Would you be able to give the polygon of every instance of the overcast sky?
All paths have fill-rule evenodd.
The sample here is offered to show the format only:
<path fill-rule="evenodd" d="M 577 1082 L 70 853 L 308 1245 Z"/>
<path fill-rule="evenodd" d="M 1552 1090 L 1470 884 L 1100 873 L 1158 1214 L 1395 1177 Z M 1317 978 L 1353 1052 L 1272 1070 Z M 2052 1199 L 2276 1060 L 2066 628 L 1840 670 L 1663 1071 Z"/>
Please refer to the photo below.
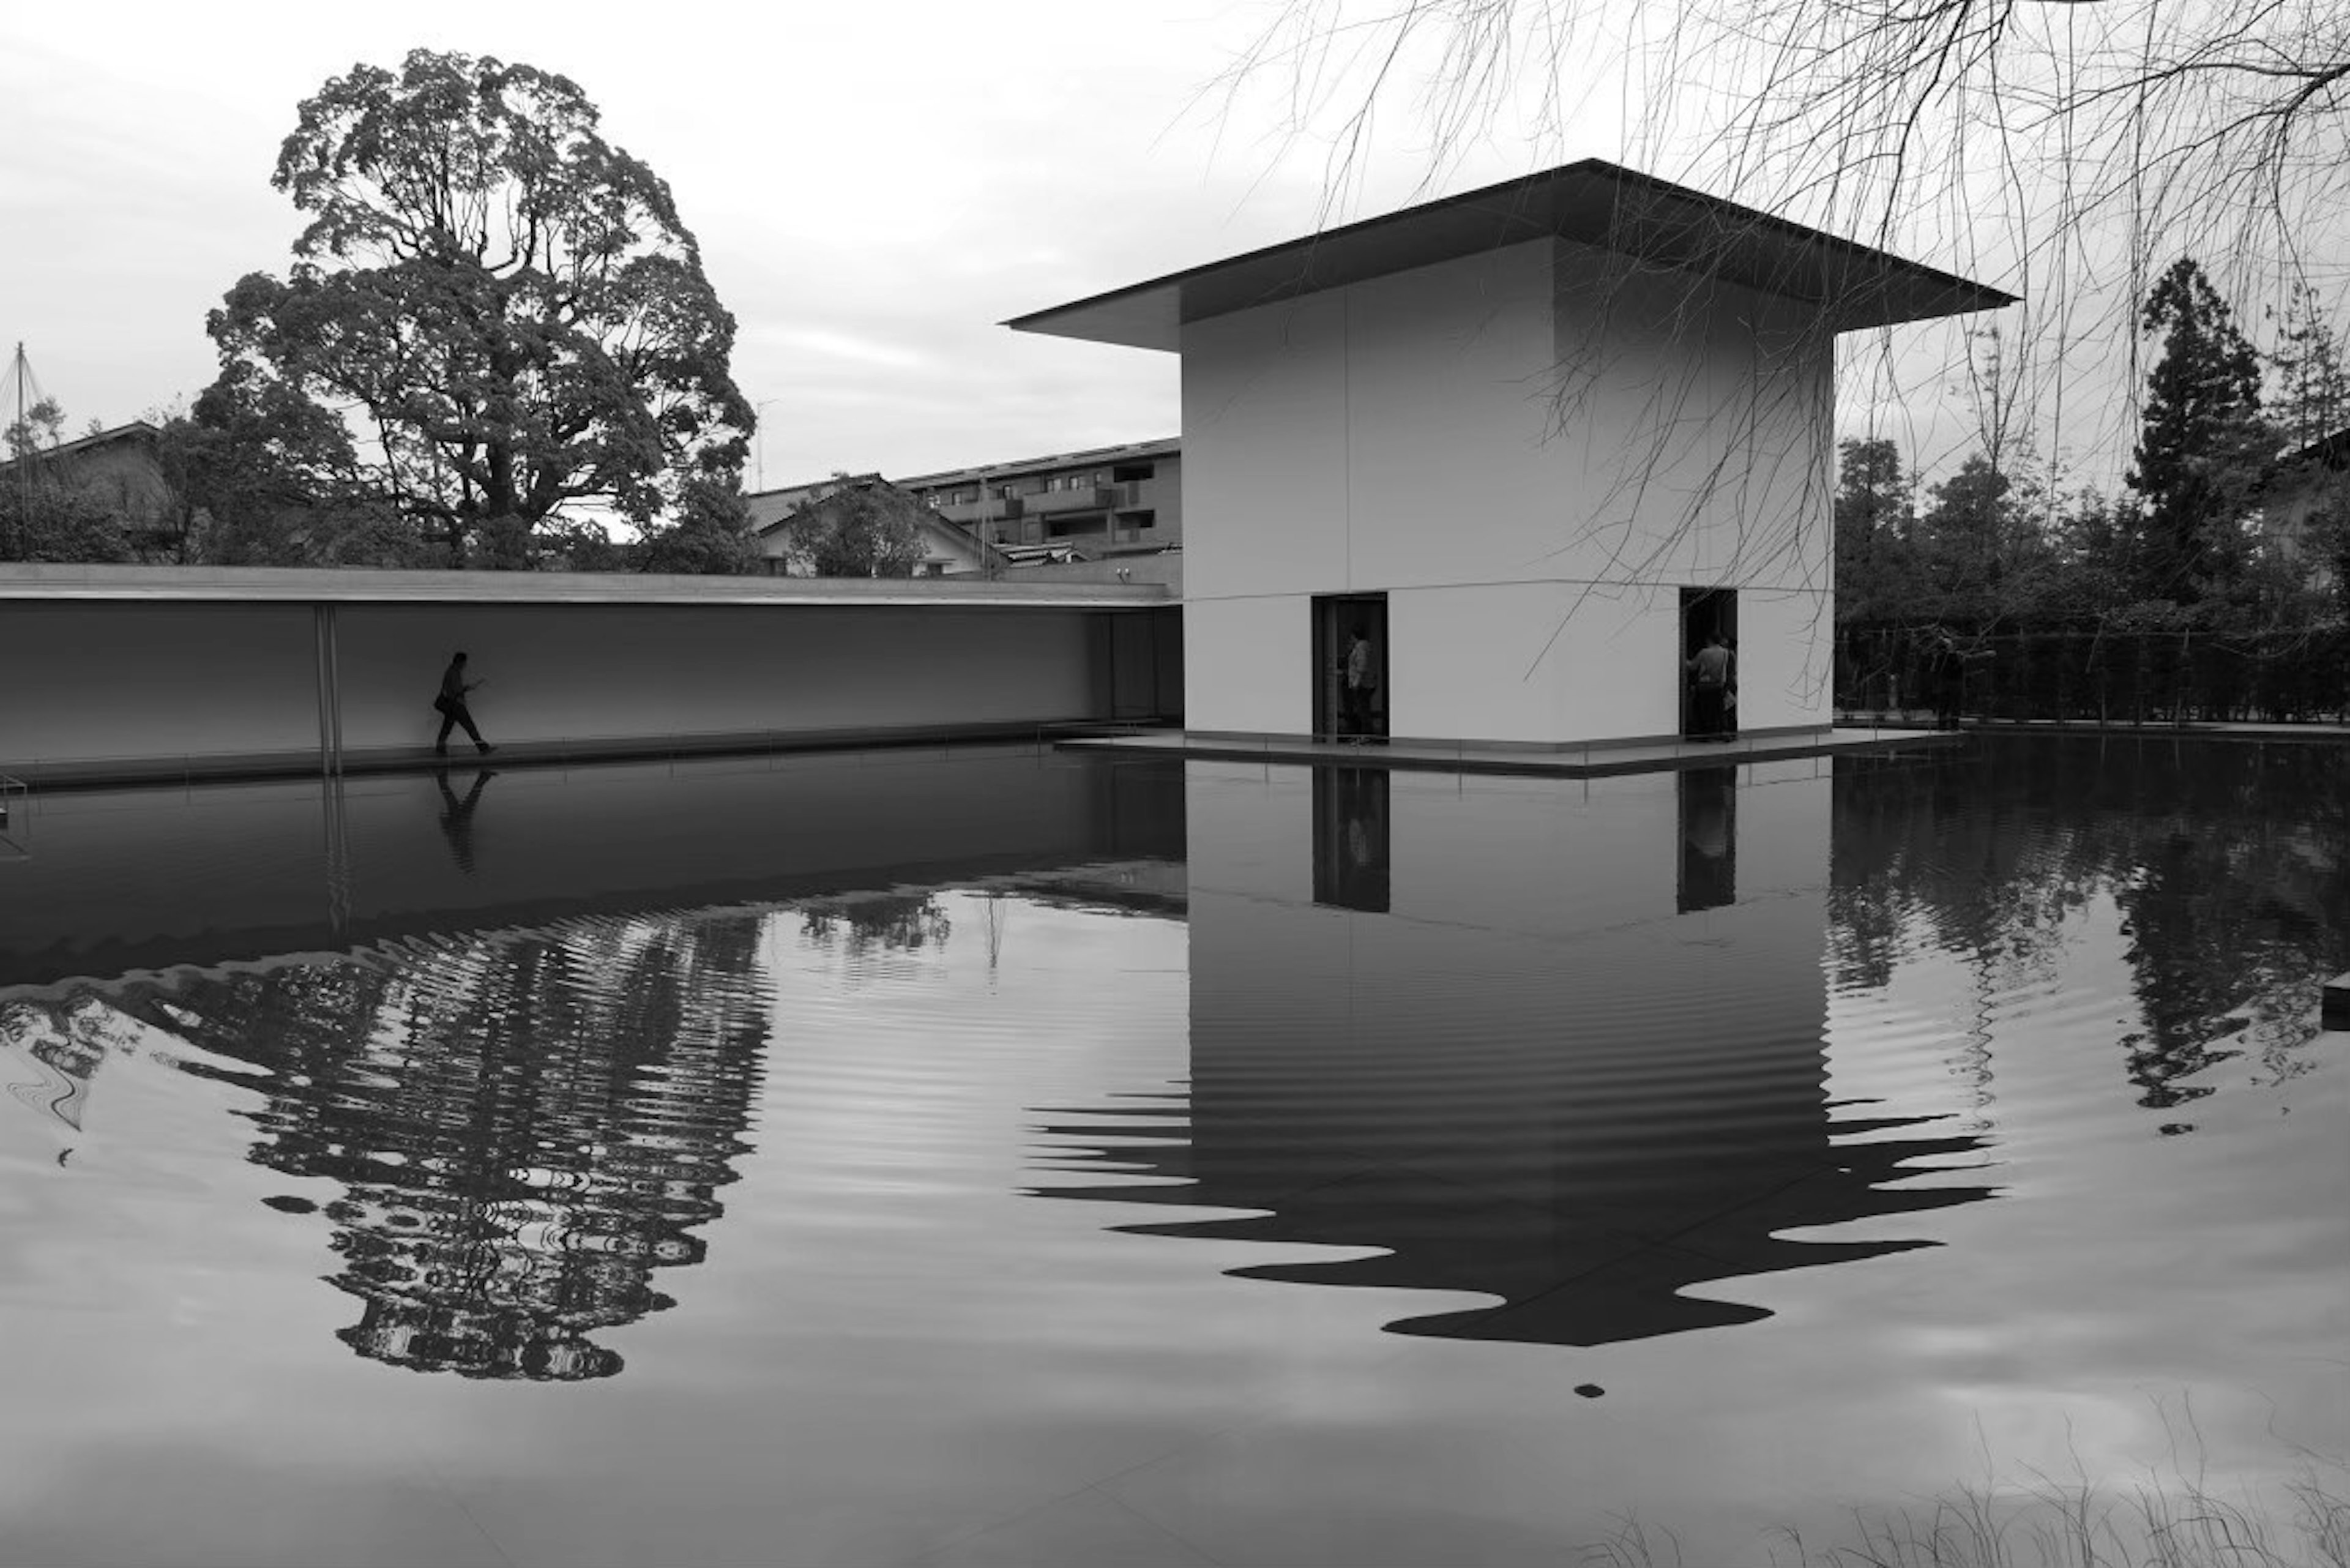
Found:
<path fill-rule="evenodd" d="M 1228 105 L 1215 85 L 1271 17 L 1271 0 L 1014 0 L 1007 5 L 835 0 L 758 8 L 681 0 L 646 4 L 158 4 L 130 0 L 98 12 L 18 3 L 0 13 L 0 168 L 9 243 L 0 249 L 0 340 L 23 339 L 42 388 L 66 406 L 71 429 L 120 422 L 195 395 L 215 370 L 203 316 L 242 273 L 286 270 L 298 214 L 267 181 L 299 101 L 359 61 L 391 67 L 419 45 L 520 60 L 571 77 L 602 109 L 604 132 L 669 181 L 721 297 L 739 319 L 735 379 L 764 414 L 754 481 L 775 486 L 841 470 L 908 472 L 1179 433 L 1174 357 L 1010 333 L 1003 318 L 1311 231 L 1326 208 L 1325 148 L 1284 139 L 1280 93 L 1261 90 Z M 1392 116 L 1336 216 L 1358 217 L 1529 171 L 1566 156 L 1621 157 L 1626 140 L 1603 92 L 1539 155 L 1513 136 L 1463 150 L 1431 186 L 1419 128 Z"/>

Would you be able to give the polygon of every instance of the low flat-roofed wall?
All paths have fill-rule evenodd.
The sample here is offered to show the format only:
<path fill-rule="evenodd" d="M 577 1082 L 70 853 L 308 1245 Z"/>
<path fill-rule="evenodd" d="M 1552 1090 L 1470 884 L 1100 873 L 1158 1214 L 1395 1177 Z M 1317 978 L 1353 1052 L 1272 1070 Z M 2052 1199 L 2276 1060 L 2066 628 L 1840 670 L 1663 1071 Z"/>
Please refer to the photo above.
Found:
<path fill-rule="evenodd" d="M 878 594 L 867 583 L 842 596 L 804 589 L 725 599 L 630 602 L 605 594 L 564 597 L 543 581 L 512 578 L 514 598 L 413 596 L 383 597 L 384 581 L 408 574 L 353 574 L 359 594 L 308 598 L 276 593 L 196 597 L 168 585 L 164 594 L 0 593 L 0 769 L 38 781 L 171 773 L 276 772 L 316 766 L 321 749 L 321 683 L 332 701 L 327 726 L 352 766 L 411 760 L 429 753 L 441 722 L 431 704 L 452 653 L 467 651 L 474 716 L 489 741 L 515 755 L 723 749 L 729 742 L 993 733 L 1097 720 L 1154 718 L 1166 686 L 1131 665 L 1159 647 L 1141 628 L 1175 609 L 1057 595 Z"/>

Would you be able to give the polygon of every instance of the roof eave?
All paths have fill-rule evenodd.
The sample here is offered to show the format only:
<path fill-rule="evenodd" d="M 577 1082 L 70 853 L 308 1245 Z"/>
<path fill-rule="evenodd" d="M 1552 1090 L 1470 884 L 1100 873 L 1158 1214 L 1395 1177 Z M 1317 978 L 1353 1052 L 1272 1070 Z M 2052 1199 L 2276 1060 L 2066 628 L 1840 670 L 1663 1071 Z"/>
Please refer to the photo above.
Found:
<path fill-rule="evenodd" d="M 1176 352 L 1186 323 L 1545 237 L 1563 239 L 1766 293 L 1826 304 L 1840 331 L 1998 306 L 2015 296 L 1884 251 L 1594 159 L 1358 222 L 1007 319 L 1000 325 L 1014 330 Z M 1856 293 L 1908 303 L 1848 314 L 1836 303 Z M 1825 286 L 1772 289 L 1773 258 L 1793 277 L 1823 283 Z M 1190 296 L 1195 292 L 1211 295 L 1205 309 Z M 1857 290 L 1833 286 L 1838 277 L 1855 281 Z"/>

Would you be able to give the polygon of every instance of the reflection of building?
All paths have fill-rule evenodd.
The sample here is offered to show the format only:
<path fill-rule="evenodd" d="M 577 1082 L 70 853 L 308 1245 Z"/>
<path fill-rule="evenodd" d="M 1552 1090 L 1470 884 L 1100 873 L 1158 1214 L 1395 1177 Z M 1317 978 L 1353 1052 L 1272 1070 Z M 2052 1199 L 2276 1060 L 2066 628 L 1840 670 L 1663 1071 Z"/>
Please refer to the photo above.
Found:
<path fill-rule="evenodd" d="M 343 1266 L 330 1282 L 366 1303 L 360 1321 L 338 1333 L 361 1355 L 417 1370 L 555 1380 L 606 1376 L 621 1370 L 620 1355 L 588 1336 L 671 1305 L 653 1271 L 698 1262 L 746 1128 L 764 1040 L 765 1003 L 754 969 L 761 920 L 741 914 L 719 919 L 613 921 L 411 953 L 395 968 L 338 963 L 194 979 L 165 991 L 143 987 L 130 1005 L 196 1045 L 271 1069 L 254 1160 L 290 1176 L 339 1181 L 345 1193 L 324 1207 Z M 308 1199 L 286 1196 L 275 1206 L 306 1212 Z"/>
<path fill-rule="evenodd" d="M 1672 734 L 1679 718 L 1686 600 L 1721 589 L 1707 613 L 1740 632 L 1742 731 L 1821 731 L 1830 723 L 1826 626 L 1834 347 L 1837 334 L 2007 304 L 1999 291 L 1594 159 L 1316 234 L 1020 317 L 1014 328 L 1177 353 L 1182 360 L 1187 723 L 1198 730 L 1301 736 L 1333 732 L 1313 705 L 1315 645 L 1334 599 L 1372 620 L 1386 659 L 1385 709 L 1394 736 L 1546 745 Z"/>
<path fill-rule="evenodd" d="M 1968 1147 L 1966 1141 L 1832 1116 L 1825 1094 L 1824 949 L 1830 798 L 1825 778 L 1754 786 L 1690 827 L 1687 803 L 1711 797 L 1656 775 L 1573 785 L 1390 775 L 1387 914 L 1316 901 L 1322 868 L 1306 861 L 1328 786 L 1305 770 L 1245 771 L 1199 764 L 1190 774 L 1191 1050 L 1188 1137 L 1156 1125 L 1060 1127 L 1120 1172 L 1191 1178 L 1182 1185 L 1104 1186 L 1055 1195 L 1264 1211 L 1260 1218 L 1169 1223 L 1177 1233 L 1386 1249 L 1378 1258 L 1271 1264 L 1247 1272 L 1295 1281 L 1481 1293 L 1502 1299 L 1398 1324 L 1402 1332 L 1587 1345 L 1744 1322 L 1765 1314 L 1715 1282 L 1925 1245 L 1923 1241 L 1791 1240 L 1786 1232 L 1976 1199 L 1981 1188 L 1904 1189 L 1918 1158 Z M 1726 867 L 1733 846 L 1702 842 L 1736 828 L 1740 902 L 1688 901 L 1690 842 Z"/>

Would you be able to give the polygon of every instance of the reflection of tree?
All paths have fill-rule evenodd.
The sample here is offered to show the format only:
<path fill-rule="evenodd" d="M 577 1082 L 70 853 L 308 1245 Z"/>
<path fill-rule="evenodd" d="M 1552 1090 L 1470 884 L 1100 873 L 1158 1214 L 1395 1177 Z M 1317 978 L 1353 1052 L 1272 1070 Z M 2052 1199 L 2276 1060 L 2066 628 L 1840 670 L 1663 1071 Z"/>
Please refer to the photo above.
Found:
<path fill-rule="evenodd" d="M 1981 739 L 1970 750 L 1929 761 L 1838 761 L 1831 904 L 1831 963 L 1840 984 L 1866 989 L 1885 985 L 1903 955 L 1921 941 L 1965 957 L 1993 989 L 2054 968 L 2070 919 L 2095 898 L 2111 898 L 2120 910 L 2146 1031 L 2126 1040 L 2127 1074 L 2152 1109 L 2210 1093 L 2192 1076 L 2237 1052 L 2220 1042 L 2246 1038 L 2276 1075 L 2300 1071 L 2299 1050 L 2313 1036 L 2315 991 L 2350 941 L 2350 763 L 2336 747 L 2299 743 L 2037 736 Z"/>
<path fill-rule="evenodd" d="M 78 1131 L 81 1128 L 92 1082 L 110 1046 L 123 1044 L 122 1022 L 87 991 L 78 990 L 59 1002 L 47 1002 L 18 997 L 0 1002 L 0 1085 L 10 1097 Z"/>
<path fill-rule="evenodd" d="M 714 1195 L 742 1148 L 765 1031 L 756 916 L 593 922 L 498 940 L 416 945 L 374 958 L 126 986 L 120 1005 L 207 1051 L 266 1067 L 254 1160 L 293 1176 L 339 1181 L 344 1194 L 326 1206 L 344 1266 L 331 1282 L 367 1303 L 362 1319 L 339 1335 L 362 1355 L 404 1366 L 486 1377 L 588 1378 L 619 1372 L 620 1357 L 587 1336 L 672 1304 L 651 1282 L 652 1270 L 700 1261 L 705 1242 L 691 1231 L 722 1212 Z"/>
<path fill-rule="evenodd" d="M 916 893 L 832 900 L 804 906 L 802 935 L 814 943 L 828 946 L 839 940 L 851 957 L 862 957 L 877 950 L 913 951 L 943 946 L 951 930 L 951 920 L 934 894 Z"/>

